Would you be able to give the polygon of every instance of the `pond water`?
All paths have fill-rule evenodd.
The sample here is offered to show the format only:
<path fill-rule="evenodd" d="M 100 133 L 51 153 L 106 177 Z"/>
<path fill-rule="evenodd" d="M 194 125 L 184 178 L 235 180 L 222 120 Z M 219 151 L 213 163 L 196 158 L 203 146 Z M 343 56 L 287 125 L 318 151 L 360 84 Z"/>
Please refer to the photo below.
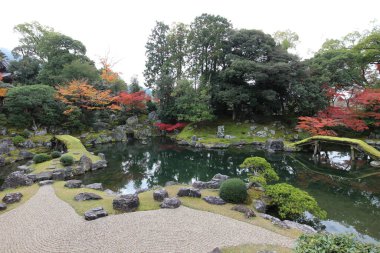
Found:
<path fill-rule="evenodd" d="M 329 158 L 328 162 L 318 162 L 313 160 L 310 153 L 267 153 L 261 150 L 256 150 L 250 147 L 232 148 L 225 150 L 202 150 L 180 146 L 165 138 L 154 138 L 146 146 L 138 143 L 127 144 L 121 143 L 95 146 L 91 151 L 104 153 L 109 163 L 108 168 L 86 174 L 81 178 L 85 183 L 102 182 L 104 187 L 124 193 L 132 193 L 139 188 L 149 188 L 155 185 L 163 185 L 168 181 L 176 181 L 189 184 L 196 180 L 208 181 L 217 173 L 221 173 L 234 177 L 246 178 L 246 172 L 238 167 L 246 157 L 253 156 L 265 157 L 272 165 L 280 176 L 282 182 L 286 182 L 304 190 L 316 198 L 321 207 L 328 212 L 328 219 L 322 222 L 328 232 L 345 232 L 354 233 L 363 240 L 371 242 L 380 242 L 380 171 L 369 167 L 367 161 L 358 161 L 354 164 L 350 164 L 349 150 L 337 151 L 326 151 Z"/>

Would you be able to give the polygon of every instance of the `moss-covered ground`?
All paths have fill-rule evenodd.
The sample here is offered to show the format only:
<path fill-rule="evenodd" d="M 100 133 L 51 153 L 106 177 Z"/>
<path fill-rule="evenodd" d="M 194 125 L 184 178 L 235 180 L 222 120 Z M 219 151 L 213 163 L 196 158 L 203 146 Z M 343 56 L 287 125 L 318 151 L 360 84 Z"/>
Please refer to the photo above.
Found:
<path fill-rule="evenodd" d="M 22 197 L 20 202 L 18 202 L 11 204 L 7 204 L 7 209 L 2 211 L 0 211 L 0 215 L 6 212 L 16 208 L 21 205 L 27 201 L 35 194 L 36 194 L 39 188 L 38 184 L 33 184 L 32 186 L 18 187 L 20 188 L 12 189 L 7 189 L 3 191 L 0 191 L 0 202 L 6 194 L 11 193 L 19 192 L 22 193 L 23 197 Z"/>
<path fill-rule="evenodd" d="M 292 249 L 287 248 L 278 246 L 259 244 L 248 244 L 246 245 L 242 245 L 230 247 L 223 248 L 221 249 L 222 253 L 249 253 L 264 252 L 268 252 L 287 253 L 291 253 Z"/>

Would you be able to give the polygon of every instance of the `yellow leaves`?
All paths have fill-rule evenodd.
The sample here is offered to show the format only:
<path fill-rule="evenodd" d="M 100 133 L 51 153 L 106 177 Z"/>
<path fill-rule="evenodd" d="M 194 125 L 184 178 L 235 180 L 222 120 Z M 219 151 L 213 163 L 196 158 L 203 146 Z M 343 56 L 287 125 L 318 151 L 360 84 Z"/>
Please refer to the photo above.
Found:
<path fill-rule="evenodd" d="M 102 71 L 101 76 L 102 80 L 106 82 L 107 83 L 113 83 L 119 79 L 119 73 L 115 72 L 111 69 L 113 65 L 114 64 L 109 63 L 109 61 L 108 57 L 105 57 L 100 59 L 100 63 L 102 64 Z"/>
<path fill-rule="evenodd" d="M 0 97 L 5 97 L 7 93 L 8 89 L 6 88 L 0 88 Z"/>

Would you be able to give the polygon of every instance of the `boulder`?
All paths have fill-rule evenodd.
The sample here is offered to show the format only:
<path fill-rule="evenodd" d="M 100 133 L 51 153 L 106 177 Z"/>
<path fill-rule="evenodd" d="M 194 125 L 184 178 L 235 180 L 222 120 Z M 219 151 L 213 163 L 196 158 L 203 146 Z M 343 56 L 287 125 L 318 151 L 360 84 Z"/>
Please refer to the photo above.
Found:
<path fill-rule="evenodd" d="M 135 114 L 134 116 L 128 118 L 126 122 L 127 125 L 130 126 L 134 126 L 138 124 L 138 118 Z"/>
<path fill-rule="evenodd" d="M 268 134 L 266 131 L 260 131 L 256 132 L 256 134 L 257 137 L 265 138 L 269 135 Z"/>
<path fill-rule="evenodd" d="M 168 192 L 164 189 L 158 189 L 160 190 L 155 190 L 153 193 L 153 197 L 155 201 L 163 201 L 164 199 L 169 197 Z"/>
<path fill-rule="evenodd" d="M 80 180 L 70 180 L 66 181 L 66 182 L 64 186 L 68 188 L 81 188 L 82 184 L 82 181 Z"/>
<path fill-rule="evenodd" d="M 47 134 L 47 129 L 45 128 L 40 130 L 35 130 L 34 133 L 35 136 L 42 136 Z"/>
<path fill-rule="evenodd" d="M 27 149 L 35 148 L 36 146 L 36 145 L 33 141 L 29 140 L 27 140 L 24 142 L 19 144 L 19 146 Z"/>
<path fill-rule="evenodd" d="M 160 205 L 161 208 L 165 208 L 172 209 L 178 208 L 181 204 L 181 202 L 178 198 L 174 197 L 172 198 L 165 198 L 163 201 Z"/>
<path fill-rule="evenodd" d="M 8 139 L 2 139 L 4 140 L 0 140 L 0 155 L 2 154 L 6 154 L 16 149 L 15 146 L 14 146 L 12 141 Z"/>
<path fill-rule="evenodd" d="M 90 158 L 85 155 L 82 155 L 79 161 L 79 164 L 84 171 L 86 172 L 90 170 L 91 170 L 92 166 L 92 162 Z"/>
<path fill-rule="evenodd" d="M 114 130 L 113 128 L 112 134 L 112 138 L 116 141 L 125 141 L 127 140 L 126 127 L 123 125 L 119 126 L 117 126 Z"/>
<path fill-rule="evenodd" d="M 9 174 L 4 181 L 2 188 L 15 188 L 21 186 L 29 186 L 33 184 L 33 180 L 32 180 L 26 175 L 22 172 L 20 171 L 16 171 Z"/>
<path fill-rule="evenodd" d="M 269 220 L 275 225 L 280 226 L 278 227 L 289 229 L 290 227 L 284 222 L 277 218 L 267 214 L 258 214 L 263 218 Z"/>
<path fill-rule="evenodd" d="M 217 138 L 224 138 L 225 136 L 225 132 L 224 125 L 220 125 L 222 126 L 218 126 L 217 129 Z"/>
<path fill-rule="evenodd" d="M 0 211 L 2 211 L 6 209 L 7 207 L 7 205 L 3 203 L 0 203 Z"/>
<path fill-rule="evenodd" d="M 53 171 L 44 171 L 46 172 L 42 172 L 38 174 L 35 174 L 35 176 L 36 176 L 34 181 L 37 182 L 46 180 L 50 180 L 52 179 Z"/>
<path fill-rule="evenodd" d="M 199 198 L 201 197 L 201 193 L 199 189 L 191 188 L 180 188 L 177 194 L 178 197 L 195 197 Z"/>
<path fill-rule="evenodd" d="M 107 167 L 107 161 L 105 160 L 100 160 L 98 161 L 94 163 L 93 163 L 91 168 L 92 170 L 96 170 Z"/>
<path fill-rule="evenodd" d="M 270 151 L 284 151 L 284 141 L 282 139 L 278 139 L 274 140 L 270 139 L 266 141 L 265 148 L 266 149 Z"/>
<path fill-rule="evenodd" d="M 97 190 L 101 190 L 102 192 L 103 188 L 102 183 L 94 183 L 92 184 L 86 185 L 85 188 L 86 188 Z"/>
<path fill-rule="evenodd" d="M 65 167 L 66 170 L 66 168 L 72 171 L 73 176 L 76 176 L 85 174 L 85 171 L 83 166 L 75 166 L 74 168 L 70 167 Z"/>
<path fill-rule="evenodd" d="M 21 150 L 19 153 L 19 157 L 21 157 L 23 159 L 31 159 L 33 158 L 35 154 L 34 154 L 30 152 L 25 150 Z"/>
<path fill-rule="evenodd" d="M 29 166 L 23 165 L 19 166 L 17 166 L 17 169 L 22 172 L 26 174 L 27 173 L 33 172 L 32 171 L 32 170 Z"/>
<path fill-rule="evenodd" d="M 260 200 L 256 200 L 254 203 L 254 207 L 256 210 L 257 211 L 261 213 L 265 213 L 267 208 L 267 206 L 264 201 Z"/>
<path fill-rule="evenodd" d="M 75 201 L 80 201 L 97 200 L 102 199 L 102 197 L 98 195 L 93 193 L 84 192 L 82 193 L 77 194 L 74 198 Z"/>
<path fill-rule="evenodd" d="M 49 185 L 54 183 L 54 180 L 43 180 L 45 181 L 41 181 L 37 184 L 39 184 L 39 186 Z"/>
<path fill-rule="evenodd" d="M 371 161 L 370 164 L 370 166 L 378 168 L 380 168 L 380 161 Z"/>
<path fill-rule="evenodd" d="M 7 135 L 7 128 L 3 127 L 1 127 L 0 130 L 0 135 L 4 135 L 3 136 Z"/>
<path fill-rule="evenodd" d="M 62 181 L 72 177 L 72 174 L 70 174 L 71 172 L 68 173 L 66 170 L 67 169 L 56 169 L 52 171 L 52 179 L 55 180 Z"/>
<path fill-rule="evenodd" d="M 284 220 L 283 223 L 285 223 L 288 227 L 300 230 L 305 233 L 310 234 L 314 234 L 318 232 L 314 229 L 314 228 L 310 226 L 305 224 L 301 224 L 293 221 L 288 220 Z"/>
<path fill-rule="evenodd" d="M 85 212 L 84 215 L 85 220 L 89 220 L 88 221 L 97 219 L 103 217 L 108 216 L 108 213 L 101 207 L 97 207 Z"/>
<path fill-rule="evenodd" d="M 238 212 L 244 213 L 247 218 L 256 217 L 256 216 L 253 210 L 243 205 L 237 205 L 233 207 L 230 209 Z"/>
<path fill-rule="evenodd" d="M 113 208 L 116 210 L 127 212 L 131 212 L 136 211 L 139 205 L 139 199 L 138 195 L 134 194 L 128 194 L 126 195 L 122 195 L 119 197 L 113 200 Z"/>
<path fill-rule="evenodd" d="M 101 159 L 102 160 L 106 160 L 105 157 L 106 156 L 102 153 L 98 153 L 98 155 Z"/>
<path fill-rule="evenodd" d="M 203 201 L 204 199 L 207 203 L 215 205 L 223 205 L 227 203 L 222 199 L 220 197 L 210 196 L 205 196 L 207 197 L 203 197 Z"/>
<path fill-rule="evenodd" d="M 193 182 L 192 186 L 195 188 L 200 189 L 218 189 L 225 180 L 229 178 L 229 176 L 220 174 L 219 173 L 215 175 L 214 176 L 209 182 L 197 181 Z"/>
<path fill-rule="evenodd" d="M 4 196 L 2 200 L 5 204 L 10 204 L 15 203 L 20 201 L 23 196 L 22 193 L 18 192 L 14 193 L 9 193 Z"/>

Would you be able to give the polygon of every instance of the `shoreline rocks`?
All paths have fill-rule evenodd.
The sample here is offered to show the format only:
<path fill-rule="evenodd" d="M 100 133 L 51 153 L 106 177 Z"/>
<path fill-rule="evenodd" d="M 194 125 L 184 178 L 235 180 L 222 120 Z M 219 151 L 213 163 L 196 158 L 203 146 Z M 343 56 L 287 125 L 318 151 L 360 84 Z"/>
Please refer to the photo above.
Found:
<path fill-rule="evenodd" d="M 153 199 L 156 201 L 163 201 L 164 199 L 169 197 L 168 192 L 164 189 L 158 189 L 160 190 L 155 190 L 153 193 Z"/>
<path fill-rule="evenodd" d="M 27 175 L 20 171 L 17 171 L 10 173 L 5 180 L 2 186 L 3 189 L 10 188 L 16 188 L 22 186 L 30 186 L 33 184 L 33 180 L 28 177 Z"/>
<path fill-rule="evenodd" d="M 214 176 L 211 180 L 206 182 L 200 181 L 196 181 L 191 185 L 195 188 L 200 189 L 216 189 L 220 188 L 221 184 L 230 177 L 219 173 L 215 175 Z"/>
<path fill-rule="evenodd" d="M 98 200 L 102 199 L 102 197 L 98 195 L 93 193 L 84 192 L 82 193 L 77 194 L 74 198 L 75 201 L 85 201 L 94 200 Z"/>
<path fill-rule="evenodd" d="M 68 188 L 81 188 L 82 186 L 82 181 L 80 180 L 70 180 L 66 181 L 66 182 L 64 186 Z"/>

